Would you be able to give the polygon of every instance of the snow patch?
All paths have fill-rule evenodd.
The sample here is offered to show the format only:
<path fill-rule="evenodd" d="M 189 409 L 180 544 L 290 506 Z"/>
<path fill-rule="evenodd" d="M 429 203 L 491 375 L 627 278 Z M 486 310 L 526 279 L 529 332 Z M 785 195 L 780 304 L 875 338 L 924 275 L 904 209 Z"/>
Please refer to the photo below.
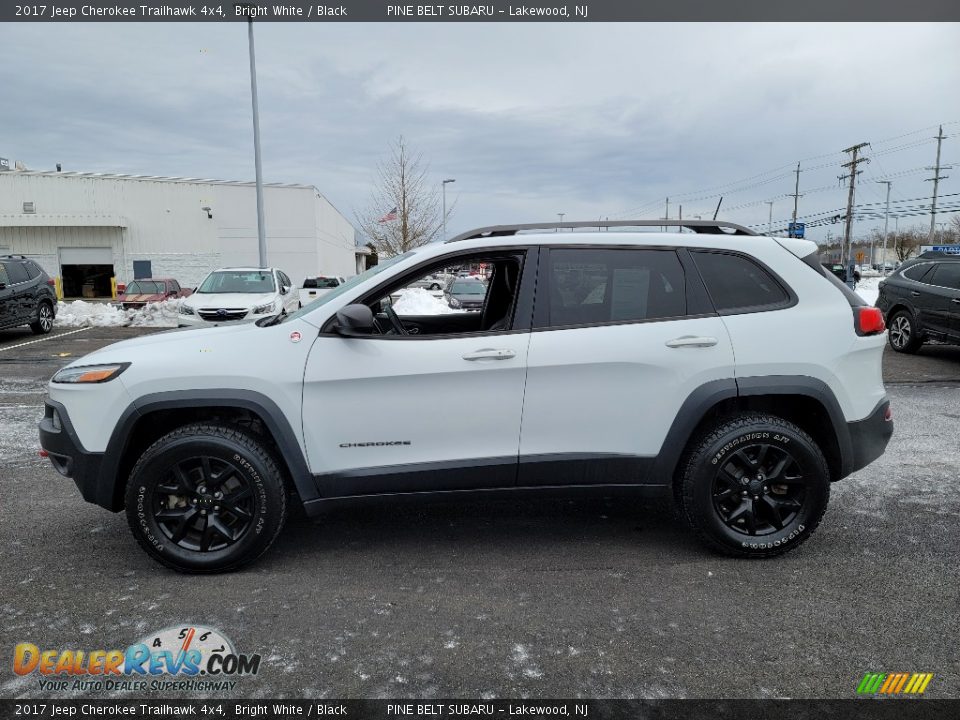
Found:
<path fill-rule="evenodd" d="M 394 302 L 393 307 L 397 314 L 403 316 L 433 315 L 448 314 L 462 312 L 449 307 L 443 299 L 435 296 L 425 289 L 421 288 L 408 288 L 398 292 L 399 298 Z"/>
<path fill-rule="evenodd" d="M 67 303 L 59 301 L 55 321 L 55 327 L 68 328 L 95 327 L 119 327 L 123 326 L 144 327 L 176 327 L 178 308 L 180 299 L 150 303 L 139 309 L 124 310 L 109 304 L 77 300 Z"/>
<path fill-rule="evenodd" d="M 862 279 L 855 289 L 856 293 L 865 301 L 872 306 L 876 303 L 879 291 L 879 282 L 884 278 L 880 277 L 868 277 Z"/>

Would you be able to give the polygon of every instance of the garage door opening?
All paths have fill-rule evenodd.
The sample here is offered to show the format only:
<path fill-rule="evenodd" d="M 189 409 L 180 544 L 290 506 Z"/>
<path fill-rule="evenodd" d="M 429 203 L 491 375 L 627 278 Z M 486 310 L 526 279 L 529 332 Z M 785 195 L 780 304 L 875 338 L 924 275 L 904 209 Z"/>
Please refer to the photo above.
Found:
<path fill-rule="evenodd" d="M 108 298 L 112 296 L 111 278 L 115 276 L 112 247 L 60 247 L 59 254 L 63 291 L 64 297 L 75 298 Z"/>
<path fill-rule="evenodd" d="M 66 298 L 108 298 L 112 296 L 111 279 L 114 275 L 114 268 L 112 264 L 77 264 L 73 265 L 61 265 L 63 293 Z"/>

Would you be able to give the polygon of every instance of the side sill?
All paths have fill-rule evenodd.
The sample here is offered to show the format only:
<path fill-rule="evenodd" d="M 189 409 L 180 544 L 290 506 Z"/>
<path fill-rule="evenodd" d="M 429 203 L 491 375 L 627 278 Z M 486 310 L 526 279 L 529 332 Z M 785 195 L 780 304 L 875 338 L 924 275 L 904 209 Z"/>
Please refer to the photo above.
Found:
<path fill-rule="evenodd" d="M 312 517 L 334 510 L 363 506 L 373 503 L 457 502 L 461 501 L 508 500 L 533 497 L 586 497 L 609 496 L 634 496 L 656 498 L 669 497 L 670 485 L 628 484 L 608 485 L 592 485 L 532 486 L 497 488 L 482 488 L 466 490 L 454 490 L 372 494 L 314 499 L 304 503 L 305 512 Z"/>

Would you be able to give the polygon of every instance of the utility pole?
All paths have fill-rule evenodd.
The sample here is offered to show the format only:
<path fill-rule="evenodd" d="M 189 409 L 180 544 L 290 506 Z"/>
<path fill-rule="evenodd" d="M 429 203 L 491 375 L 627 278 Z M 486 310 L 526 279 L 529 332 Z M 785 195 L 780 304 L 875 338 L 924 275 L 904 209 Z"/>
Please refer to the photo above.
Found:
<path fill-rule="evenodd" d="M 768 229 L 767 235 L 770 236 L 772 235 L 772 213 L 774 201 L 765 201 L 769 207 L 768 226 L 767 231 Z"/>
<path fill-rule="evenodd" d="M 884 277 L 886 276 L 886 258 L 888 238 L 888 224 L 889 218 L 890 196 L 892 181 L 877 181 L 878 183 L 887 185 L 884 233 L 883 241 L 882 264 L 882 268 L 881 272 Z"/>
<path fill-rule="evenodd" d="M 844 150 L 843 152 L 851 154 L 851 160 L 841 166 L 850 169 L 849 175 L 840 176 L 840 181 L 849 178 L 848 200 L 844 232 L 843 247 L 847 251 L 846 264 L 846 283 L 852 289 L 855 283 L 852 268 L 853 261 L 852 252 L 852 235 L 853 211 L 856 176 L 862 172 L 857 170 L 857 166 L 861 163 L 868 163 L 870 159 L 859 156 L 860 151 L 870 143 L 861 143 Z M 841 254 L 841 262 L 843 262 L 843 248 Z"/>
<path fill-rule="evenodd" d="M 682 221 L 682 204 L 680 204 L 679 207 L 678 216 L 678 220 Z M 677 232 L 682 232 L 683 228 L 682 226 L 678 226 L 678 228 Z"/>
<path fill-rule="evenodd" d="M 795 187 L 795 192 L 791 195 L 787 195 L 794 198 L 794 204 L 792 216 L 792 220 L 793 230 L 788 234 L 792 237 L 798 237 L 795 235 L 798 213 L 798 200 L 801 196 L 799 192 L 800 162 L 798 162 L 795 172 L 796 176 Z"/>
<path fill-rule="evenodd" d="M 565 213 L 558 213 L 559 218 L 559 222 L 562 224 Z M 555 229 L 555 232 L 559 232 L 559 227 Z"/>
<path fill-rule="evenodd" d="M 443 222 L 442 229 L 442 238 L 445 242 L 447 238 L 446 222 L 447 218 L 446 201 L 445 197 L 446 193 L 446 185 L 455 182 L 455 179 L 451 178 L 442 180 L 443 213 L 442 222 Z"/>
<path fill-rule="evenodd" d="M 664 220 L 669 220 L 669 197 L 666 197 L 665 212 Z M 662 231 L 666 232 L 666 226 L 662 226 Z"/>
<path fill-rule="evenodd" d="M 952 165 L 941 168 L 940 161 L 942 140 L 946 138 L 943 134 L 941 125 L 936 137 L 937 143 L 936 163 L 934 168 L 925 168 L 934 171 L 934 176 L 925 180 L 933 182 L 933 186 L 930 229 L 928 237 L 928 243 L 932 244 L 934 241 L 938 187 L 939 180 L 947 178 L 949 176 L 940 176 L 941 169 L 951 169 Z"/>
<path fill-rule="evenodd" d="M 256 200 L 259 262 L 261 268 L 267 268 L 265 222 L 260 137 L 259 116 L 253 22 L 253 15 L 248 13 L 248 40 L 252 106 L 254 141 Z"/>

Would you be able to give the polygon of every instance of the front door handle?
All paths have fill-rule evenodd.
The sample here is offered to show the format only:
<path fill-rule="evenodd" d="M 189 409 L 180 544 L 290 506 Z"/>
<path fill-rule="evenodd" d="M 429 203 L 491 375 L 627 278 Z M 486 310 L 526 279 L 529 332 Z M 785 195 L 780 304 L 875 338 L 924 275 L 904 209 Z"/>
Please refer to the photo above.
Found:
<path fill-rule="evenodd" d="M 717 345 L 718 341 L 716 337 L 692 336 L 683 336 L 668 341 L 665 343 L 667 347 L 672 348 L 695 347 L 711 347 Z"/>
<path fill-rule="evenodd" d="M 471 353 L 464 354 L 462 358 L 468 361 L 491 360 L 504 360 L 514 358 L 516 354 L 513 350 L 505 349 L 491 349 L 488 348 L 475 351 Z"/>
<path fill-rule="evenodd" d="M 954 303 L 960 304 L 960 298 L 953 298 L 952 301 Z"/>
<path fill-rule="evenodd" d="M 911 291 L 910 294 L 914 297 L 918 297 L 922 294 L 919 292 L 915 291 Z"/>

